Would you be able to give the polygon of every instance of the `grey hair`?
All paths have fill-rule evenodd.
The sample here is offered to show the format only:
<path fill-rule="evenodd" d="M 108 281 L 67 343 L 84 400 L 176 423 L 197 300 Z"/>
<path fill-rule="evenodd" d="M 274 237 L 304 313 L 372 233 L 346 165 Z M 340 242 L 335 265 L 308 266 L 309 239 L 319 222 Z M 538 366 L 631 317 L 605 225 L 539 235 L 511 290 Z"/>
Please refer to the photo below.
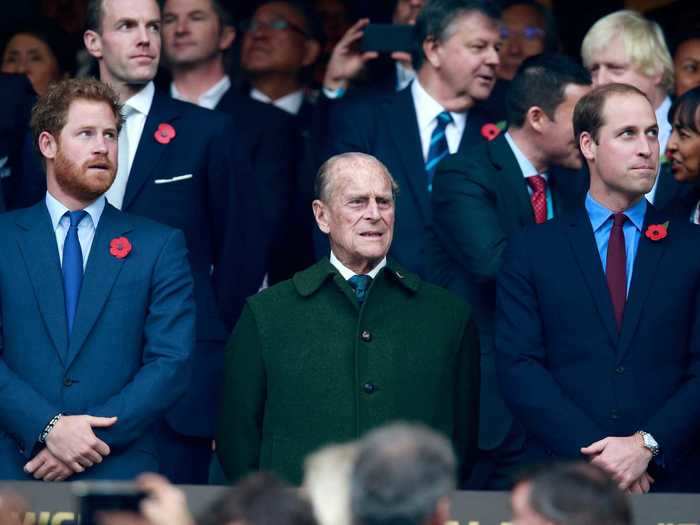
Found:
<path fill-rule="evenodd" d="M 397 423 L 370 432 L 361 442 L 351 480 L 351 508 L 356 525 L 420 525 L 436 512 L 438 503 L 455 489 L 456 477 L 456 459 L 450 443 L 446 438 L 424 426 L 415 424 Z"/>
<path fill-rule="evenodd" d="M 350 168 L 363 169 L 376 169 L 388 177 L 391 184 L 392 194 L 395 198 L 400 188 L 384 164 L 375 157 L 371 155 L 359 152 L 348 152 L 333 156 L 326 160 L 320 167 L 315 180 L 315 197 L 325 203 L 328 203 L 333 193 L 333 181 L 334 177 L 342 168 L 346 169 Z"/>

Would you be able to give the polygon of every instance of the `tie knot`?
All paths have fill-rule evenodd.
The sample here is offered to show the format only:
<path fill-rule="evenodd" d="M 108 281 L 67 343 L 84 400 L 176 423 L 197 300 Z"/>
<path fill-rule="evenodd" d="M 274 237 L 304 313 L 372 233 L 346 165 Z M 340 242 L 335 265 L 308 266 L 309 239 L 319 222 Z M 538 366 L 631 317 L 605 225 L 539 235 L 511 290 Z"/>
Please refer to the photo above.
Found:
<path fill-rule="evenodd" d="M 613 214 L 613 227 L 622 227 L 628 218 L 627 217 L 624 213 L 618 212 L 620 213 L 617 213 Z"/>
<path fill-rule="evenodd" d="M 353 275 L 349 280 L 350 285 L 358 294 L 365 291 L 369 286 L 371 282 L 372 278 L 368 275 Z"/>
<path fill-rule="evenodd" d="M 76 211 L 67 211 L 63 216 L 68 216 L 70 223 L 70 227 L 77 227 L 82 220 L 83 220 L 88 213 L 84 210 L 78 210 Z"/>
<path fill-rule="evenodd" d="M 535 175 L 525 178 L 528 184 L 535 193 L 545 191 L 546 181 L 543 176 L 539 175 Z"/>
<path fill-rule="evenodd" d="M 437 115 L 437 124 L 441 129 L 445 129 L 448 124 L 454 121 L 451 115 L 448 111 L 443 111 Z"/>

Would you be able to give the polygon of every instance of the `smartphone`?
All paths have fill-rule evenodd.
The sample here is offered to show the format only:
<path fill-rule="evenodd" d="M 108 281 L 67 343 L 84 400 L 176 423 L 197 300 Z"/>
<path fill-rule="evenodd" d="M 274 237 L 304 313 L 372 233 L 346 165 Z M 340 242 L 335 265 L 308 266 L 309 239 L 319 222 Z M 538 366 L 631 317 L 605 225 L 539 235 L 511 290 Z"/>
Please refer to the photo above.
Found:
<path fill-rule="evenodd" d="M 412 52 L 416 48 L 414 28 L 412 25 L 384 24 L 369 24 L 363 30 L 363 37 L 361 41 L 361 47 L 362 51 L 374 51 L 388 53 L 396 51 Z"/>
<path fill-rule="evenodd" d="M 78 510 L 81 525 L 97 525 L 98 515 L 103 512 L 116 511 L 122 511 L 139 513 L 140 502 L 148 495 L 132 483 L 126 482 L 74 482 L 72 486 L 73 492 L 78 501 Z"/>

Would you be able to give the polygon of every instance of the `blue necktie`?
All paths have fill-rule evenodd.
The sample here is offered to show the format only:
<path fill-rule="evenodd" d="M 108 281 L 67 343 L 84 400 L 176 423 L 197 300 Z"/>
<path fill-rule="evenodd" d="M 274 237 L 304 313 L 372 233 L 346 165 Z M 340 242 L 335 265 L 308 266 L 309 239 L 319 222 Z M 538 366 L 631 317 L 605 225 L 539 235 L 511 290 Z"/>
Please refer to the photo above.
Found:
<path fill-rule="evenodd" d="M 437 166 L 442 159 L 449 154 L 449 150 L 446 135 L 446 126 L 453 121 L 451 114 L 446 111 L 442 111 L 437 117 L 437 124 L 432 133 L 429 147 L 427 160 L 425 166 L 428 179 L 428 191 L 432 191 L 432 182 Z"/>
<path fill-rule="evenodd" d="M 64 287 L 65 304 L 68 333 L 70 335 L 75 317 L 83 274 L 83 257 L 81 248 L 78 237 L 78 226 L 80 222 L 88 213 L 83 210 L 67 212 L 64 216 L 69 216 L 70 223 L 67 235 L 64 243 L 62 264 Z"/>
<path fill-rule="evenodd" d="M 359 304 L 363 303 L 366 297 L 367 291 L 371 283 L 372 279 L 369 275 L 355 275 L 350 278 L 348 282 L 354 291 Z"/>

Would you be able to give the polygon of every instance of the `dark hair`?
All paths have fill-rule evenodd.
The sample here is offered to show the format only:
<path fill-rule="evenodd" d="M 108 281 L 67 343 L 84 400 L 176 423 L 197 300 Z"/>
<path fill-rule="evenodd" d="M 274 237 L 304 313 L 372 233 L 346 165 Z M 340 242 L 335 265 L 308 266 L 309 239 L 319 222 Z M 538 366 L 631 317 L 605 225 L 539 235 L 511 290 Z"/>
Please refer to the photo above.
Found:
<path fill-rule="evenodd" d="M 57 139 L 66 122 L 67 115 L 71 104 L 76 100 L 85 100 L 105 103 L 109 106 L 115 117 L 117 130 L 121 128 L 123 120 L 121 113 L 121 106 L 118 96 L 110 86 L 93 78 L 83 78 L 79 79 L 68 79 L 57 82 L 50 86 L 45 96 L 39 98 L 32 110 L 30 124 L 35 145 L 38 145 L 38 136 L 45 131 L 49 133 Z"/>
<path fill-rule="evenodd" d="M 103 0 L 89 0 L 86 8 L 85 29 L 100 33 L 101 29 L 103 14 Z"/>
<path fill-rule="evenodd" d="M 304 20 L 304 28 L 307 38 L 318 41 L 322 45 L 325 39 L 323 27 L 321 23 L 320 18 L 314 6 L 307 0 L 263 0 L 257 4 L 256 9 L 271 3 L 282 3 L 287 5 L 297 12 Z"/>
<path fill-rule="evenodd" d="M 574 110 L 573 123 L 576 140 L 580 142 L 580 137 L 583 132 L 588 132 L 595 142 L 597 141 L 600 128 L 605 124 L 603 112 L 606 100 L 612 96 L 619 95 L 637 95 L 642 97 L 648 101 L 648 97 L 639 89 L 628 84 L 614 83 L 597 87 L 580 99 L 576 105 Z"/>
<path fill-rule="evenodd" d="M 76 64 L 75 56 L 78 47 L 64 30 L 54 21 L 48 18 L 42 17 L 35 17 L 13 25 L 12 30 L 5 42 L 5 48 L 13 36 L 20 34 L 29 34 L 44 42 L 53 54 L 56 60 L 60 74 L 67 73 L 71 76 L 74 72 Z"/>
<path fill-rule="evenodd" d="M 674 101 L 668 113 L 669 122 L 672 126 L 677 122 L 680 127 L 692 130 L 697 133 L 700 133 L 699 117 L 700 99 L 700 85 L 687 91 Z"/>
<path fill-rule="evenodd" d="M 253 474 L 243 479 L 235 486 L 221 495 L 195 522 L 199 525 L 219 525 L 233 522 L 254 525 L 317 525 L 311 505 L 307 500 L 301 497 L 298 491 L 272 474 L 262 472 Z"/>
<path fill-rule="evenodd" d="M 529 505 L 537 514 L 554 523 L 572 525 L 632 525 L 632 516 L 629 504 L 624 494 L 613 480 L 601 469 L 588 463 L 579 462 L 555 464 L 541 468 L 536 472 L 521 479 L 518 483 L 530 483 Z"/>
<path fill-rule="evenodd" d="M 497 21 L 501 15 L 501 10 L 495 2 L 486 0 L 429 0 L 418 15 L 415 26 L 415 32 L 416 48 L 413 54 L 414 69 L 419 69 L 423 63 L 424 57 L 422 45 L 428 38 L 443 41 L 449 38 L 452 24 L 461 16 L 475 12 Z"/>
<path fill-rule="evenodd" d="M 514 6 L 523 5 L 531 7 L 542 19 L 544 23 L 544 29 L 545 33 L 544 42 L 544 52 L 549 53 L 557 53 L 560 49 L 559 33 L 555 19 L 550 9 L 536 0 L 513 0 L 500 3 L 503 11 Z"/>
<path fill-rule="evenodd" d="M 700 40 L 700 28 L 696 28 L 674 35 L 670 38 L 671 42 L 671 54 L 675 59 L 675 55 L 681 45 L 687 41 L 692 40 Z"/>
<path fill-rule="evenodd" d="M 591 77 L 589 72 L 580 65 L 563 55 L 555 54 L 544 54 L 530 57 L 523 61 L 509 86 L 506 97 L 507 120 L 511 126 L 520 127 L 524 124 L 528 110 L 534 106 L 540 107 L 549 118 L 553 120 L 556 109 L 564 100 L 566 87 L 571 84 L 586 86 L 591 84 Z"/>

